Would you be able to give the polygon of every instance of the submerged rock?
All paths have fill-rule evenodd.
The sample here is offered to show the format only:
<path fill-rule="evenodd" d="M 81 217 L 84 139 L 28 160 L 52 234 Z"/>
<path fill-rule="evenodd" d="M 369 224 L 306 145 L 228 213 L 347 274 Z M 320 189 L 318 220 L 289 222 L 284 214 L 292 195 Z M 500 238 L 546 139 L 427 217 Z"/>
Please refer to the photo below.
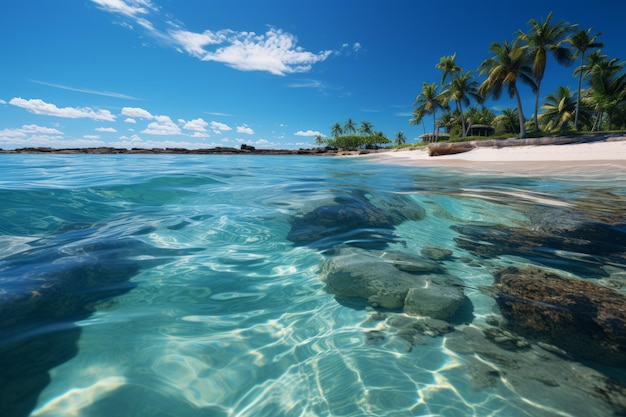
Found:
<path fill-rule="evenodd" d="M 546 345 L 524 343 L 522 347 L 515 347 L 515 342 L 495 340 L 494 334 L 498 334 L 499 330 L 487 329 L 483 331 L 473 326 L 468 326 L 445 336 L 445 348 L 459 354 L 467 370 L 472 389 L 479 390 L 490 387 L 503 386 L 520 397 L 534 400 L 512 402 L 511 406 L 520 409 L 517 415 L 548 416 L 563 415 L 596 417 L 615 416 L 623 416 L 626 412 L 626 388 L 617 381 L 581 363 L 568 360 Z M 522 340 L 512 336 L 512 340 Z"/>
<path fill-rule="evenodd" d="M 507 320 L 507 326 L 518 333 L 534 339 L 550 343 L 578 357 L 611 364 L 626 364 L 626 296 L 616 291 L 588 281 L 565 278 L 556 274 L 534 267 L 517 268 L 510 267 L 499 271 L 495 275 L 496 301 L 503 315 Z"/>
<path fill-rule="evenodd" d="M 398 252 L 369 252 L 355 248 L 343 248 L 336 255 L 325 260 L 322 266 L 321 279 L 326 285 L 327 290 L 339 297 L 356 297 L 364 299 L 376 306 L 391 309 L 402 309 L 408 314 L 427 316 L 438 319 L 447 319 L 457 311 L 464 301 L 463 283 L 460 279 L 446 274 L 440 265 L 428 259 Z"/>
<path fill-rule="evenodd" d="M 305 245 L 321 249 L 329 249 L 346 244 L 357 247 L 381 249 L 394 240 L 392 232 L 393 227 L 405 221 L 412 220 L 422 220 L 425 216 L 425 211 L 411 199 L 403 196 L 396 195 L 386 199 L 377 198 L 359 190 L 354 190 L 347 195 L 336 197 L 332 204 L 322 205 L 303 215 L 294 217 L 287 238 L 297 246 Z"/>
<path fill-rule="evenodd" d="M 626 264 L 626 230 L 624 226 L 590 222 L 579 222 L 575 228 L 572 222 L 569 227 L 552 230 L 535 230 L 530 228 L 512 227 L 501 225 L 489 226 L 467 225 L 457 225 L 450 227 L 461 235 L 455 239 L 457 246 L 478 257 L 493 258 L 504 255 L 518 256 L 539 263 L 594 278 L 603 277 L 608 275 L 602 265 L 609 264 L 622 265 Z"/>

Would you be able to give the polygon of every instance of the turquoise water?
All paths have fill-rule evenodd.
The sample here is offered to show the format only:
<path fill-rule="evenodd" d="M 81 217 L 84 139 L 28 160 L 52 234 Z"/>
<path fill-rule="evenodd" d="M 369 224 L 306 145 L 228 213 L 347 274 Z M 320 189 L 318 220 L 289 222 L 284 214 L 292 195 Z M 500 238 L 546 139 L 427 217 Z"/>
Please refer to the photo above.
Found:
<path fill-rule="evenodd" d="M 479 335 L 499 313 L 492 291 L 493 271 L 502 266 L 538 265 L 565 276 L 597 282 L 626 293 L 626 168 L 606 165 L 584 170 L 511 176 L 463 169 L 382 165 L 366 159 L 281 156 L 1 155 L 0 170 L 0 416 L 478 416 L 624 416 L 623 368 L 579 361 L 536 347 L 519 351 L 501 348 Z M 449 320 L 455 331 L 441 335 L 423 334 L 415 344 L 398 334 L 399 311 L 377 310 L 362 300 L 337 298 L 327 292 L 320 276 L 323 263 L 345 245 L 364 251 L 398 251 L 416 255 L 429 246 L 453 252 L 436 262 L 464 282 L 465 302 L 459 313 Z M 361 227 L 355 218 L 332 224 L 333 209 L 341 204 L 368 207 L 378 215 L 399 214 Z M 527 247 L 520 243 L 503 246 L 489 236 L 495 225 L 500 230 L 543 230 L 547 232 Z M 331 208 L 328 222 L 310 229 L 304 216 L 318 208 Z M 579 231 L 591 231 L 588 236 L 577 234 L 576 246 L 559 237 Z M 477 246 L 488 251 L 477 255 Z"/>

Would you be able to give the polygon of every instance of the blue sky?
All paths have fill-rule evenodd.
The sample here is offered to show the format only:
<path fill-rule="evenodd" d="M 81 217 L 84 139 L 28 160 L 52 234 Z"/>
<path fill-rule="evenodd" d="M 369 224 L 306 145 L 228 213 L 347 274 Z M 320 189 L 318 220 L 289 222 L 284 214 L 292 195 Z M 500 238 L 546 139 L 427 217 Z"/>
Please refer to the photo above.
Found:
<path fill-rule="evenodd" d="M 457 53 L 457 63 L 467 70 L 475 70 L 489 55 L 489 44 L 512 39 L 515 30 L 526 29 L 529 18 L 542 19 L 552 10 L 554 21 L 566 21 L 602 32 L 603 52 L 615 58 L 626 59 L 625 2 L 610 0 L 584 1 L 532 0 L 520 2 L 486 1 L 344 0 L 286 1 L 231 0 L 227 1 L 183 0 L 5 0 L 0 15 L 0 55 L 3 59 L 0 80 L 0 148 L 9 149 L 28 146 L 79 147 L 95 146 L 200 148 L 246 144 L 269 148 L 314 147 L 314 134 L 329 136 L 332 124 L 351 118 L 357 122 L 367 120 L 390 137 L 403 130 L 411 143 L 425 128 L 407 124 L 422 83 L 440 81 L 441 73 L 434 67 L 441 56 Z M 555 90 L 558 85 L 577 85 L 570 68 L 560 68 L 550 60 L 542 87 L 542 97 Z M 525 115 L 532 115 L 534 99 L 530 91 L 521 87 Z M 514 104 L 504 99 L 486 104 L 495 110 Z"/>

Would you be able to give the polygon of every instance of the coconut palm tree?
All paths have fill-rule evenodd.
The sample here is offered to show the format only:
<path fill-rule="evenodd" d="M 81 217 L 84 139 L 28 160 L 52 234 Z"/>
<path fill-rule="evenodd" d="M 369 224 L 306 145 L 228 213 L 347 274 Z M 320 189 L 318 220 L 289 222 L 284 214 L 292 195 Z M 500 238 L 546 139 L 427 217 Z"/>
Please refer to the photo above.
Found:
<path fill-rule="evenodd" d="M 501 128 L 505 133 L 515 133 L 519 131 L 519 120 L 520 122 L 519 114 L 517 108 L 508 107 L 503 110 L 501 115 L 497 116 L 494 120 L 495 124 Z"/>
<path fill-rule="evenodd" d="M 373 130 L 373 124 L 370 122 L 366 121 L 362 121 L 358 132 L 365 136 L 369 136 L 372 135 Z"/>
<path fill-rule="evenodd" d="M 600 124 L 603 113 L 606 113 L 608 120 L 608 129 L 611 130 L 611 120 L 613 115 L 618 109 L 618 107 L 626 103 L 626 73 L 622 72 L 625 66 L 625 62 L 620 62 L 616 59 L 599 61 L 591 70 L 591 78 L 590 82 L 592 90 L 592 101 L 595 105 L 597 111 L 596 126 L 599 129 Z"/>
<path fill-rule="evenodd" d="M 518 80 L 532 87 L 533 92 L 536 91 L 536 85 L 534 81 L 529 58 L 524 49 L 516 42 L 512 44 L 507 41 L 501 44 L 496 42 L 491 45 L 490 50 L 494 56 L 485 60 L 479 67 L 480 74 L 488 74 L 487 79 L 482 83 L 479 89 L 479 93 L 484 97 L 491 96 L 496 100 L 501 96 L 503 89 L 506 89 L 509 97 L 516 99 L 519 119 L 519 131 L 521 139 L 526 137 L 526 131 L 524 125 L 524 119 L 522 106 L 518 88 Z"/>
<path fill-rule="evenodd" d="M 478 91 L 480 86 L 477 81 L 473 80 L 471 71 L 467 72 L 456 76 L 450 81 L 448 92 L 449 99 L 455 101 L 460 115 L 462 131 L 462 137 L 466 137 L 466 124 L 462 105 L 469 106 L 471 98 L 478 102 L 482 102 L 482 97 Z"/>
<path fill-rule="evenodd" d="M 573 59 L 577 59 L 580 55 L 581 63 L 581 67 L 584 66 L 585 60 L 585 54 L 589 49 L 602 48 L 604 44 L 596 41 L 597 39 L 602 33 L 591 35 L 593 28 L 589 28 L 588 30 L 579 29 L 569 40 L 574 51 Z M 574 124 L 574 128 L 578 131 L 578 124 L 581 101 L 581 92 L 583 76 L 583 71 L 579 71 L 576 107 Z"/>
<path fill-rule="evenodd" d="M 572 94 L 569 86 L 559 86 L 556 92 L 550 94 L 546 97 L 545 102 L 542 106 L 544 112 L 539 116 L 539 120 L 546 131 L 557 130 L 565 130 L 572 127 L 577 108 L 577 103 Z"/>
<path fill-rule="evenodd" d="M 545 20 L 538 22 L 533 18 L 528 22 L 529 28 L 529 32 L 525 33 L 521 31 L 517 32 L 520 40 L 525 43 L 529 54 L 533 59 L 532 69 L 536 84 L 535 117 L 535 129 L 539 130 L 537 114 L 538 116 L 540 89 L 541 83 L 544 75 L 547 62 L 547 53 L 551 53 L 558 63 L 564 65 L 571 65 L 573 61 L 571 51 L 567 43 L 567 37 L 573 26 L 566 22 L 560 22 L 553 25 L 550 22 L 552 15 L 551 11 Z"/>
<path fill-rule="evenodd" d="M 436 115 L 437 111 L 445 107 L 445 98 L 439 93 L 439 86 L 435 83 L 429 84 L 424 82 L 420 93 L 416 98 L 414 105 L 416 109 L 414 112 L 414 119 L 420 119 L 415 123 L 419 123 L 424 115 L 431 114 L 433 115 L 433 134 L 437 142 Z"/>
<path fill-rule="evenodd" d="M 356 133 L 356 124 L 350 117 L 344 124 L 343 128 L 343 132 L 346 134 L 348 134 L 352 133 L 352 134 Z"/>
<path fill-rule="evenodd" d="M 324 140 L 320 134 L 316 134 L 314 139 L 317 146 L 321 146 L 324 142 Z"/>
<path fill-rule="evenodd" d="M 452 54 L 454 55 L 449 56 L 445 56 L 441 57 L 439 62 L 436 66 L 436 68 L 443 71 L 441 81 L 442 86 L 445 84 L 445 80 L 448 75 L 452 76 L 458 72 L 462 72 L 462 68 L 455 63 L 456 53 Z"/>
<path fill-rule="evenodd" d="M 403 131 L 396 132 L 394 142 L 398 145 L 402 145 L 406 143 L 406 136 L 405 136 Z"/>
<path fill-rule="evenodd" d="M 338 122 L 337 122 L 332 126 L 331 131 L 331 133 L 333 137 L 337 138 L 343 134 L 343 130 L 340 123 Z"/>

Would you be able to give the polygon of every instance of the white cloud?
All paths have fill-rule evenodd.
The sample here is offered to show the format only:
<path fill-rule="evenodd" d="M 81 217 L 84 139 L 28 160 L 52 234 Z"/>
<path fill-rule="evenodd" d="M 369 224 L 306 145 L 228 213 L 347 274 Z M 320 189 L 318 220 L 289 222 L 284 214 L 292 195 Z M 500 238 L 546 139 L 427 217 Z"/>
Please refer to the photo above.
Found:
<path fill-rule="evenodd" d="M 203 57 L 206 53 L 204 46 L 221 43 L 225 39 L 224 35 L 217 34 L 207 30 L 202 33 L 195 33 L 184 30 L 170 30 L 169 34 L 177 45 L 179 45 L 189 54 L 196 57 Z"/>
<path fill-rule="evenodd" d="M 95 130 L 101 132 L 109 132 L 113 133 L 117 132 L 117 130 L 111 127 L 100 127 L 95 129 Z"/>
<path fill-rule="evenodd" d="M 236 69 L 246 71 L 266 71 L 276 75 L 284 75 L 289 73 L 306 72 L 310 70 L 313 64 L 324 60 L 330 55 L 332 51 L 323 51 L 317 54 L 306 51 L 297 45 L 297 40 L 295 36 L 278 29 L 272 28 L 262 35 L 258 35 L 253 32 L 244 32 L 222 31 L 221 34 L 229 34 L 225 38 L 225 42 L 230 44 L 213 51 L 208 51 L 200 58 L 205 61 L 212 61 L 221 62 Z"/>
<path fill-rule="evenodd" d="M 229 126 L 223 123 L 212 121 L 209 123 L 211 129 L 215 134 L 219 134 L 225 131 L 229 131 L 233 129 Z"/>
<path fill-rule="evenodd" d="M 316 135 L 323 136 L 324 136 L 321 132 L 317 131 L 310 130 L 302 131 L 302 130 L 294 133 L 294 135 L 298 136 L 313 137 L 318 136 Z"/>
<path fill-rule="evenodd" d="M 141 108 L 125 107 L 122 110 L 121 114 L 128 117 L 132 118 L 136 118 L 153 119 L 154 117 L 151 113 L 146 110 Z"/>
<path fill-rule="evenodd" d="M 91 90 L 92 89 L 79 88 L 57 84 L 51 83 L 35 80 L 30 80 L 34 83 L 60 89 L 71 91 L 84 93 L 111 97 L 124 99 L 135 100 L 140 100 L 138 98 L 123 94 L 114 92 L 101 91 Z"/>
<path fill-rule="evenodd" d="M 210 135 L 204 132 L 195 132 L 189 136 L 199 138 L 206 138 L 210 136 Z"/>
<path fill-rule="evenodd" d="M 136 124 L 136 120 L 132 118 L 128 118 L 124 120 L 124 122 L 134 124 Z"/>
<path fill-rule="evenodd" d="M 183 128 L 187 130 L 191 130 L 197 132 L 206 132 L 206 128 L 209 124 L 206 122 L 201 118 L 199 118 L 186 122 L 183 120 L 180 122 L 184 124 Z"/>
<path fill-rule="evenodd" d="M 357 52 L 362 49 L 361 43 L 357 42 L 353 44 L 352 48 L 354 52 Z"/>
<path fill-rule="evenodd" d="M 154 9 L 154 7 L 149 0 L 91 0 L 95 3 L 103 10 L 114 13 L 119 13 L 128 17 L 137 17 L 137 15 L 147 14 L 149 8 Z"/>
<path fill-rule="evenodd" d="M 0 147 L 5 148 L 40 147 L 67 148 L 92 147 L 104 146 L 104 143 L 96 138 L 85 137 L 84 139 L 70 140 L 65 139 L 62 132 L 56 129 L 33 124 L 31 125 L 23 125 L 21 128 L 0 130 Z"/>
<path fill-rule="evenodd" d="M 237 126 L 236 130 L 238 134 L 239 133 L 247 134 L 251 135 L 254 134 L 254 130 L 249 127 L 245 125 L 241 126 Z"/>
<path fill-rule="evenodd" d="M 6 104 L 8 103 L 4 100 L 0 99 L 0 104 Z"/>
<path fill-rule="evenodd" d="M 181 129 L 167 116 L 154 116 L 156 121 L 149 124 L 141 133 L 155 135 L 176 135 L 181 134 Z"/>
<path fill-rule="evenodd" d="M 89 108 L 78 108 L 68 107 L 60 108 L 53 104 L 45 102 L 40 99 L 32 99 L 26 100 L 20 97 L 17 97 L 10 100 L 9 104 L 26 109 L 28 111 L 35 114 L 67 118 L 89 118 L 95 120 L 114 121 L 115 117 L 109 110 L 96 110 Z"/>

